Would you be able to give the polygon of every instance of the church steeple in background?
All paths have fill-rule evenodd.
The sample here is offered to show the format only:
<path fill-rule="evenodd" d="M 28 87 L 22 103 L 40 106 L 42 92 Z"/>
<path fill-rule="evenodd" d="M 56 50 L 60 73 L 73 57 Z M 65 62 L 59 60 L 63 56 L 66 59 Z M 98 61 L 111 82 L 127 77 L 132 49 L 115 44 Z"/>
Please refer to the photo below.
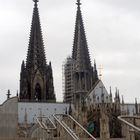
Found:
<path fill-rule="evenodd" d="M 26 63 L 23 61 L 21 68 L 20 79 L 20 100 L 40 101 L 47 101 L 51 100 L 55 101 L 56 100 L 55 98 L 53 82 L 52 69 L 51 63 L 50 61 L 49 66 L 46 61 L 45 52 L 42 34 L 40 20 L 39 15 L 38 4 L 38 0 L 33 0 L 34 2 L 34 6 L 32 19 L 30 35 L 29 42 L 28 50 L 27 54 Z"/>

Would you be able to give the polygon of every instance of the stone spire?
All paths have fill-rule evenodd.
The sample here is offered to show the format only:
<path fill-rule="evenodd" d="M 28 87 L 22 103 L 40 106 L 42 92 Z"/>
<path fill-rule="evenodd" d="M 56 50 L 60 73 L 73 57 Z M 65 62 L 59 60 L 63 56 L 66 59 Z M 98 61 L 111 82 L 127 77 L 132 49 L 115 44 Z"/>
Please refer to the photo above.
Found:
<path fill-rule="evenodd" d="M 122 105 L 124 105 L 124 98 L 122 94 Z"/>
<path fill-rule="evenodd" d="M 53 75 L 52 71 L 51 62 L 49 65 L 47 64 L 45 54 L 43 41 L 41 29 L 39 14 L 38 7 L 38 0 L 33 0 L 34 2 L 34 6 L 32 20 L 30 35 L 28 50 L 26 61 L 26 63 L 22 62 L 20 77 L 20 100 L 26 101 L 30 100 L 31 101 L 50 101 L 48 100 L 54 101 L 56 100 L 54 91 L 53 80 Z"/>
<path fill-rule="evenodd" d="M 135 113 L 137 116 L 138 112 L 138 107 L 137 98 L 135 98 Z"/>
<path fill-rule="evenodd" d="M 64 94 L 65 100 L 72 102 L 76 104 L 81 105 L 82 101 L 84 97 L 92 88 L 97 81 L 98 79 L 98 75 L 96 67 L 96 61 L 94 64 L 94 68 L 91 64 L 88 47 L 86 37 L 83 21 L 82 17 L 81 6 L 80 0 L 77 0 L 77 11 L 76 18 L 75 29 L 73 45 L 72 54 L 72 58 L 70 63 L 67 62 L 65 66 L 65 92 Z M 67 78 L 69 77 L 70 72 L 71 74 L 71 78 Z M 72 94 L 69 92 L 67 91 L 72 91 Z M 70 97 L 70 93 L 72 96 L 73 97 Z M 69 66 L 71 67 L 68 67 Z M 72 80 L 69 80 L 70 79 Z M 68 84 L 69 83 L 71 84 Z"/>
<path fill-rule="evenodd" d="M 39 15 L 38 6 L 37 4 L 38 0 L 32 0 L 35 2 L 34 7 L 32 19 L 32 23 L 31 27 L 29 43 L 27 56 L 26 65 L 27 70 L 33 69 L 37 69 L 41 67 L 45 67 L 46 65 L 46 61 L 44 47 L 42 35 L 40 21 Z"/>
<path fill-rule="evenodd" d="M 110 103 L 112 103 L 112 88 L 110 86 L 110 96 L 109 94 L 110 99 Z"/>
<path fill-rule="evenodd" d="M 88 48 L 86 37 L 83 21 L 82 16 L 81 9 L 80 4 L 81 6 L 80 0 L 77 0 L 77 3 L 76 4 L 78 5 L 77 10 L 76 20 L 75 29 L 74 41 L 73 46 L 73 50 L 72 57 L 75 61 L 76 59 L 76 70 L 78 71 L 82 71 L 91 69 L 91 65 L 89 53 Z"/>

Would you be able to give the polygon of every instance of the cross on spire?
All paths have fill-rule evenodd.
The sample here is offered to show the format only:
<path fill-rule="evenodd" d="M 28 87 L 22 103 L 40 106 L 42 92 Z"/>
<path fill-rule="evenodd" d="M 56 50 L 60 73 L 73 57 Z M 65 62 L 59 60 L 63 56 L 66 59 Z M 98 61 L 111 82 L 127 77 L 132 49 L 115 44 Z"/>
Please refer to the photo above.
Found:
<path fill-rule="evenodd" d="M 36 3 L 40 1 L 38 0 L 32 0 Z"/>
<path fill-rule="evenodd" d="M 79 6 L 78 7 L 81 5 L 80 0 L 77 0 L 77 3 L 75 3 Z"/>
<path fill-rule="evenodd" d="M 10 95 L 10 90 L 8 90 L 7 95 L 7 99 L 9 99 L 11 94 Z"/>

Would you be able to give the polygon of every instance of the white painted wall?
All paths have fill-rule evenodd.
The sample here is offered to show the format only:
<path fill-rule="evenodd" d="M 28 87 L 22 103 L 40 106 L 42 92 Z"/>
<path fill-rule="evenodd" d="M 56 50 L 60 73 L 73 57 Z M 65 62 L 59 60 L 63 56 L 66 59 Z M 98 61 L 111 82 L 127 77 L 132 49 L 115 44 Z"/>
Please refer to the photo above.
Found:
<path fill-rule="evenodd" d="M 125 113 L 129 112 L 129 115 L 132 116 L 136 113 L 136 111 L 135 104 L 123 104 L 125 105 L 121 105 L 121 110 L 124 114 Z M 128 112 L 128 110 L 129 110 L 129 111 Z"/>
<path fill-rule="evenodd" d="M 25 123 L 25 115 L 27 119 L 27 123 L 29 124 L 37 122 L 36 121 L 36 117 L 45 116 L 43 117 L 48 117 L 54 114 L 63 114 L 67 111 L 65 110 L 69 111 L 69 104 L 61 103 L 37 103 L 39 102 L 34 103 L 26 102 L 27 103 L 23 102 L 19 102 L 18 105 L 18 122 L 21 124 Z"/>

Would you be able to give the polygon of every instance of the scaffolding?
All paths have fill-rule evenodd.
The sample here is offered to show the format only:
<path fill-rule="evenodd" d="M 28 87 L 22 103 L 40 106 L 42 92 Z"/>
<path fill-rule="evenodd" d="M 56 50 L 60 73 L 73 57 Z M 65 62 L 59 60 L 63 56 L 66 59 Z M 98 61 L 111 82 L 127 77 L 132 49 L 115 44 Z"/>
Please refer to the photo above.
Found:
<path fill-rule="evenodd" d="M 73 102 L 74 84 L 73 79 L 74 67 L 75 69 L 74 60 L 70 57 L 68 57 L 64 62 L 62 68 L 62 76 L 63 74 L 62 78 L 62 82 L 63 80 L 62 85 L 63 87 L 62 88 L 63 90 L 64 102 L 71 103 Z"/>

